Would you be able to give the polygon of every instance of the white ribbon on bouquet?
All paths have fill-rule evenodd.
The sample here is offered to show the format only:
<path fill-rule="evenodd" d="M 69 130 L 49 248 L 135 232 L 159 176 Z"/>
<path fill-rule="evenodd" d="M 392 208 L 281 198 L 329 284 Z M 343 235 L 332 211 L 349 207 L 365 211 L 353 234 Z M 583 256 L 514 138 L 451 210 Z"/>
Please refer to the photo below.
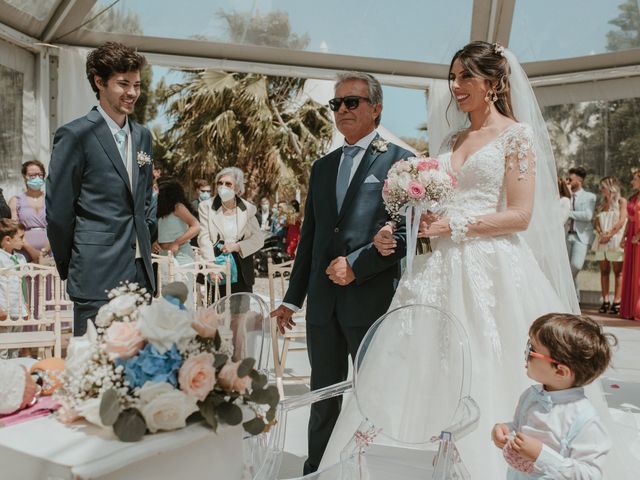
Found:
<path fill-rule="evenodd" d="M 421 216 L 422 216 L 422 207 L 407 204 L 400 209 L 400 214 L 404 215 L 406 220 L 406 229 L 407 233 L 406 240 L 406 257 L 408 276 L 412 277 L 412 265 L 417 246 L 417 240 Z"/>

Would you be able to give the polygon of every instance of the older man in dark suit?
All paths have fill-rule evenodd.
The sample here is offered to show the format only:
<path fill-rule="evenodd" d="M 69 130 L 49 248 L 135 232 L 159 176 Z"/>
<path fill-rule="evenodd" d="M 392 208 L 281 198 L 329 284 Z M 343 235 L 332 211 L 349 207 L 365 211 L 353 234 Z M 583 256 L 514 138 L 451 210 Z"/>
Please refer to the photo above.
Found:
<path fill-rule="evenodd" d="M 125 45 L 109 42 L 89 53 L 87 60 L 87 76 L 99 102 L 88 114 L 65 125 L 56 132 L 46 186 L 47 231 L 57 268 L 62 279 L 67 279 L 67 290 L 74 303 L 74 336 L 85 334 L 88 319 L 94 319 L 98 309 L 108 301 L 107 292 L 124 281 L 136 282 L 151 291 L 155 288 L 151 260 L 150 234 L 156 222 L 152 199 L 151 133 L 129 117 L 140 94 L 140 72 L 145 64 L 145 58 Z"/>
<path fill-rule="evenodd" d="M 382 109 L 382 90 L 378 81 L 369 74 L 353 72 L 340 75 L 335 88 L 335 97 L 329 102 L 339 130 L 345 137 L 345 145 L 316 161 L 312 167 L 299 246 L 284 303 L 271 315 L 277 317 L 281 332 L 293 325 L 291 317 L 307 295 L 307 343 L 311 367 L 311 389 L 315 390 L 345 380 L 348 373 L 348 354 L 353 359 L 368 328 L 388 309 L 400 277 L 400 261 L 406 251 L 403 229 L 395 232 L 397 247 L 391 256 L 381 256 L 371 242 L 373 237 L 389 218 L 382 200 L 382 188 L 389 169 L 397 160 L 411 156 L 410 152 L 381 138 L 376 132 Z M 318 467 L 341 408 L 341 398 L 335 398 L 312 405 L 308 434 L 309 456 L 305 464 L 305 473 L 314 472 Z"/>

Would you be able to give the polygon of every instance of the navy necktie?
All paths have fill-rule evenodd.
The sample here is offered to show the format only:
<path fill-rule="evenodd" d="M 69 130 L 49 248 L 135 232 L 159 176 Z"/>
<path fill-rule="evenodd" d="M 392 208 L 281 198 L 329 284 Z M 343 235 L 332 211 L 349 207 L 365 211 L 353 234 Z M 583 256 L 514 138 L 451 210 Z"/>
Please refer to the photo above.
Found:
<path fill-rule="evenodd" d="M 337 177 L 336 186 L 336 199 L 338 212 L 340 211 L 348 188 L 354 160 L 354 158 L 361 149 L 361 147 L 356 145 L 352 146 L 345 145 L 343 148 L 343 158 L 340 164 Z"/>

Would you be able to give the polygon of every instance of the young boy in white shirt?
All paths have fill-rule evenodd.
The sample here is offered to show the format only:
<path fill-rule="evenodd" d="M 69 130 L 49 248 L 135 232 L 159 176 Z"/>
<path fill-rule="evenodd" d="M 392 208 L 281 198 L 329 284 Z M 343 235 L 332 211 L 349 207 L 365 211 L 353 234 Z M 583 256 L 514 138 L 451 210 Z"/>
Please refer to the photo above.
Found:
<path fill-rule="evenodd" d="M 506 460 L 510 466 L 507 476 L 507 480 L 544 479 L 602 479 L 604 459 L 611 448 L 611 441 L 592 404 L 585 396 L 583 387 L 593 381 L 606 370 L 612 355 L 610 345 L 618 343 L 613 335 L 603 333 L 601 327 L 589 317 L 568 314 L 548 314 L 537 319 L 531 326 L 525 355 L 527 375 L 542 384 L 532 386 L 523 393 L 517 406 L 513 422 L 495 424 L 492 433 L 492 440 L 497 447 L 502 449 Z"/>
<path fill-rule="evenodd" d="M 14 331 L 17 327 L 7 326 L 12 320 L 28 317 L 27 299 L 24 285 L 19 277 L 7 274 L 0 274 L 0 312 L 6 319 L 0 327 L 0 332 Z M 0 219 L 0 272 L 27 264 L 25 257 L 16 251 L 23 247 L 25 229 L 19 222 L 9 219 Z M 17 355 L 18 350 L 0 350 L 0 358 L 6 358 Z"/>

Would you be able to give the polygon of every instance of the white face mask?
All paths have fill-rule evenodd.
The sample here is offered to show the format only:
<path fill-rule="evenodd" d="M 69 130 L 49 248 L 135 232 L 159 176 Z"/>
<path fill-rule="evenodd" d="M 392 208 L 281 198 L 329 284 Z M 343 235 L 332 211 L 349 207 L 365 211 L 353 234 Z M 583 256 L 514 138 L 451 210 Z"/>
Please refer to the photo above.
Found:
<path fill-rule="evenodd" d="M 261 204 L 261 208 L 262 212 L 266 213 L 269 212 L 269 204 Z"/>
<path fill-rule="evenodd" d="M 229 201 L 235 197 L 235 193 L 234 190 L 224 186 L 220 186 L 217 190 L 218 195 L 223 202 L 225 202 Z"/>

